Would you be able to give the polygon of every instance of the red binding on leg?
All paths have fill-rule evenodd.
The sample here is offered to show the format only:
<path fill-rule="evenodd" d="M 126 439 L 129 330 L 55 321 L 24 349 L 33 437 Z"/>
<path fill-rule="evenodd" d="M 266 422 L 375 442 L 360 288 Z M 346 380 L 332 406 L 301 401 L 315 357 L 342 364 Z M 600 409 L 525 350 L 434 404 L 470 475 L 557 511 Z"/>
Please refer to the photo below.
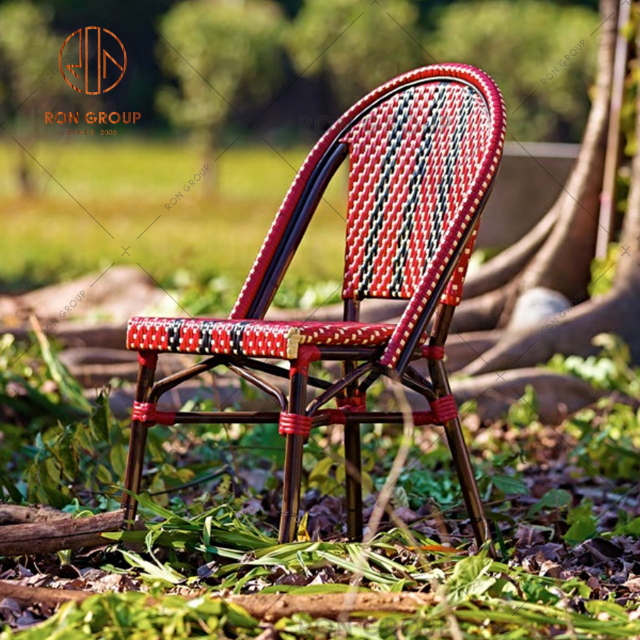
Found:
<path fill-rule="evenodd" d="M 158 357 L 157 353 L 149 351 L 139 351 L 137 357 L 139 364 L 147 368 L 151 369 L 155 369 L 157 362 Z"/>
<path fill-rule="evenodd" d="M 310 435 L 312 424 L 312 419 L 310 416 L 306 416 L 284 412 L 281 412 L 279 420 L 279 431 L 280 435 L 300 435 L 306 438 Z"/>
<path fill-rule="evenodd" d="M 300 373 L 304 375 L 308 375 L 309 366 L 312 361 L 316 361 L 321 359 L 321 353 L 318 347 L 311 345 L 301 346 L 298 351 L 298 356 L 292 363 L 290 371 L 290 377 L 296 373 Z"/>
<path fill-rule="evenodd" d="M 458 417 L 458 412 L 455 400 L 452 394 L 450 394 L 429 402 L 437 423 L 443 423 Z"/>
<path fill-rule="evenodd" d="M 445 351 L 443 346 L 436 346 L 422 345 L 421 350 L 422 356 L 428 359 L 435 360 L 440 360 L 444 359 Z"/>
<path fill-rule="evenodd" d="M 176 412 L 171 412 L 157 411 L 157 406 L 153 403 L 149 403 L 134 401 L 133 405 L 132 420 L 137 420 L 149 424 L 153 424 L 172 425 L 176 423 Z"/>

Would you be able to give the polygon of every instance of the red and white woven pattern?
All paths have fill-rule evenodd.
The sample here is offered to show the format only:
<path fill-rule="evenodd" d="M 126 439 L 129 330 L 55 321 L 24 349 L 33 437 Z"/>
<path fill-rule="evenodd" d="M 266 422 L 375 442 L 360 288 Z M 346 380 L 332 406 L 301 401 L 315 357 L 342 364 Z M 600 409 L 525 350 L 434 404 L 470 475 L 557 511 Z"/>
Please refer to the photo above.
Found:
<path fill-rule="evenodd" d="M 501 156 L 506 122 L 503 102 L 495 83 L 483 72 L 464 64 L 440 64 L 413 70 L 379 87 L 350 108 L 323 136 L 304 161 L 282 204 L 242 289 L 231 316 L 238 319 L 246 316 L 280 243 L 284 237 L 305 187 L 318 163 L 335 142 L 343 139 L 349 141 L 352 164 L 349 214 L 366 226 L 362 229 L 350 227 L 350 239 L 355 241 L 356 247 L 347 246 L 345 295 L 413 297 L 394 344 L 397 351 L 417 309 L 425 305 L 449 259 L 456 254 L 462 235 L 493 178 Z M 463 256 L 441 299 L 448 304 L 458 304 L 469 255 L 473 245 L 473 237 L 463 249 Z M 360 171 L 352 172 L 360 156 Z M 373 104 L 373 110 L 354 123 Z M 375 247 L 375 238 L 382 241 L 382 247 Z M 374 159 L 367 158 L 367 151 L 373 151 Z M 408 133 L 414 134 L 412 140 L 406 139 Z"/>
<path fill-rule="evenodd" d="M 300 345 L 331 345 L 335 346 L 366 345 L 384 345 L 393 332 L 396 325 L 388 324 L 366 324 L 355 322 L 297 322 L 293 323 L 257 320 L 239 321 L 226 320 L 179 318 L 135 317 L 129 321 L 127 335 L 127 348 L 141 351 L 176 352 L 207 355 L 212 354 L 228 354 L 293 359 L 297 358 Z"/>
<path fill-rule="evenodd" d="M 428 83 L 409 88 L 381 103 L 342 138 L 349 144 L 350 168 L 349 210 L 345 276 L 343 297 L 384 297 L 408 299 L 413 295 L 427 266 L 438 256 L 438 249 L 447 229 L 461 224 L 461 205 L 477 174 L 490 134 L 489 115 L 484 100 L 477 90 L 462 83 L 448 81 Z"/>

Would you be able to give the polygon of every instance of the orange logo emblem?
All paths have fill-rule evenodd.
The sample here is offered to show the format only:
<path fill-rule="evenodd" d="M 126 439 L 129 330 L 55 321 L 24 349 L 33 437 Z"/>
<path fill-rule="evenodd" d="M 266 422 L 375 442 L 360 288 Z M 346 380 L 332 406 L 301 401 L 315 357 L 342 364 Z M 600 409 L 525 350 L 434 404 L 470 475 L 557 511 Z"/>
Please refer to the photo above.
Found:
<path fill-rule="evenodd" d="M 80 28 L 67 37 L 60 50 L 59 57 L 59 68 L 67 84 L 76 91 L 90 95 L 97 95 L 108 92 L 116 86 L 122 79 L 126 70 L 127 62 L 126 50 L 119 38 L 109 30 L 99 27 L 89 26 L 91 27 Z M 90 30 L 97 30 L 97 91 L 89 91 L 89 78 L 91 74 L 89 70 L 88 41 Z M 63 69 L 62 59 L 64 48 L 75 35 L 79 35 L 78 64 L 66 64 Z M 107 88 L 101 88 L 101 81 L 106 78 L 108 60 L 121 71 L 117 80 Z M 65 69 L 82 82 L 82 77 L 76 73 L 75 69 L 84 69 L 84 90 L 72 84 L 65 73 Z M 114 39 L 122 50 L 123 63 L 119 63 L 103 45 L 107 44 L 110 51 L 120 58 L 114 45 Z M 83 58 L 83 34 L 84 36 L 84 61 Z"/>

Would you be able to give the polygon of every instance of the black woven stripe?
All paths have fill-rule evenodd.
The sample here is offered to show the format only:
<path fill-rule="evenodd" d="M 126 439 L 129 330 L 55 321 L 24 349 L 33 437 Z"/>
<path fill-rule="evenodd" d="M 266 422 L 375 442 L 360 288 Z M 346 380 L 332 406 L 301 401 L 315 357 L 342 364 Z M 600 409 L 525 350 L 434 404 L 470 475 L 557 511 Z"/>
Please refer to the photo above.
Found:
<path fill-rule="evenodd" d="M 448 197 L 450 191 L 453 184 L 455 166 L 459 158 L 462 138 L 466 130 L 471 109 L 475 101 L 476 95 L 475 91 L 469 88 L 461 110 L 461 117 L 456 126 L 449 152 L 445 159 L 445 165 L 442 178 L 438 186 L 438 190 L 435 211 L 431 217 L 430 232 L 428 240 L 427 253 L 423 267 L 423 272 L 433 259 L 440 244 L 444 231 Z"/>
<path fill-rule="evenodd" d="M 180 333 L 182 327 L 186 319 L 173 319 L 167 330 L 168 337 L 167 346 L 170 352 L 178 352 L 180 347 L 181 340 Z"/>
<path fill-rule="evenodd" d="M 250 323 L 247 321 L 242 321 L 234 324 L 231 330 L 230 338 L 231 350 L 233 354 L 238 355 L 242 355 L 242 344 L 243 336 L 246 326 Z"/>
<path fill-rule="evenodd" d="M 205 321 L 200 328 L 200 335 L 198 351 L 201 353 L 211 353 L 212 341 L 212 332 L 214 327 L 216 323 L 212 321 Z"/>
<path fill-rule="evenodd" d="M 409 117 L 409 107 L 413 99 L 414 93 L 413 89 L 408 89 L 402 96 L 394 118 L 394 125 L 390 135 L 386 151 L 382 163 L 382 171 L 375 189 L 375 199 L 369 219 L 369 231 L 365 244 L 365 253 L 360 276 L 359 291 L 362 295 L 368 295 L 374 274 L 374 263 L 379 247 L 379 237 L 384 225 L 384 215 L 390 192 L 390 179 L 395 169 L 397 156 L 402 144 L 402 136 Z"/>
<path fill-rule="evenodd" d="M 409 195 L 403 205 L 401 213 L 402 221 L 398 234 L 396 254 L 393 260 L 392 267 L 393 277 L 389 292 L 391 296 L 399 296 L 401 291 L 408 258 L 411 239 L 415 226 L 415 214 L 421 199 L 422 184 L 427 172 L 427 162 L 434 147 L 435 136 L 441 123 L 442 111 L 446 103 L 447 93 L 446 88 L 439 84 L 436 90 L 429 115 L 423 129 L 421 141 L 416 156 L 416 162 L 409 183 Z"/>

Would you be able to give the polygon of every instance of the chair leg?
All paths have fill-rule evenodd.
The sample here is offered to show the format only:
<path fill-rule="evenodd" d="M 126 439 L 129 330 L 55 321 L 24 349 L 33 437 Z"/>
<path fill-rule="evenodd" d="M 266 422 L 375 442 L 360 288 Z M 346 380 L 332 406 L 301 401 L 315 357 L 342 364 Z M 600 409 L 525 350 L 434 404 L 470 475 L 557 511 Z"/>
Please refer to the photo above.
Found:
<path fill-rule="evenodd" d="M 486 518 L 470 459 L 469 453 L 464 440 L 459 417 L 445 423 L 445 431 L 456 470 L 458 475 L 465 504 L 470 517 L 475 536 L 478 546 L 482 546 L 487 542 L 491 543 L 491 536 L 488 522 Z M 491 547 L 490 551 L 493 556 L 493 548 Z"/>
<path fill-rule="evenodd" d="M 286 438 L 283 497 L 279 533 L 279 543 L 292 543 L 296 538 L 301 492 L 303 448 L 306 439 L 304 435 L 293 434 L 289 433 Z M 289 413 L 304 417 L 306 406 L 307 384 L 308 372 L 302 367 L 294 368 L 290 378 Z"/>
<path fill-rule="evenodd" d="M 472 467 L 468 450 L 462 432 L 460 420 L 456 417 L 444 423 L 445 432 L 459 480 L 465 504 L 471 520 L 477 543 L 481 546 L 488 542 L 490 543 L 490 554 L 494 555 L 489 525 L 487 521 Z M 451 394 L 450 386 L 445 366 L 441 360 L 429 361 L 429 368 L 436 392 L 439 397 Z"/>
<path fill-rule="evenodd" d="M 131 424 L 131 430 L 128 455 L 124 483 L 124 491 L 121 500 L 121 507 L 124 511 L 124 518 L 129 530 L 133 525 L 137 510 L 137 501 L 130 493 L 138 494 L 140 490 L 144 461 L 148 425 L 138 420 L 133 420 Z M 157 356 L 153 354 L 144 358 L 139 357 L 139 367 L 135 398 L 136 402 L 146 402 L 154 381 Z"/>
<path fill-rule="evenodd" d="M 477 543 L 481 546 L 488 542 L 490 555 L 495 557 L 495 550 L 491 542 L 491 535 L 489 525 L 487 521 L 472 467 L 469 454 L 463 435 L 459 417 L 444 422 L 445 432 L 459 479 L 464 500 L 472 525 Z M 439 347 L 444 347 L 455 309 L 453 305 L 439 304 L 430 333 L 430 346 Z M 430 376 L 434 386 L 437 398 L 450 395 L 451 390 L 446 369 L 444 363 L 441 359 L 428 359 L 427 362 Z"/>
<path fill-rule="evenodd" d="M 351 541 L 361 541 L 363 536 L 363 529 L 362 478 L 361 455 L 360 427 L 359 423 L 352 423 L 346 422 L 344 433 L 345 454 L 346 466 L 346 495 L 347 517 L 347 528 L 348 536 Z"/>

